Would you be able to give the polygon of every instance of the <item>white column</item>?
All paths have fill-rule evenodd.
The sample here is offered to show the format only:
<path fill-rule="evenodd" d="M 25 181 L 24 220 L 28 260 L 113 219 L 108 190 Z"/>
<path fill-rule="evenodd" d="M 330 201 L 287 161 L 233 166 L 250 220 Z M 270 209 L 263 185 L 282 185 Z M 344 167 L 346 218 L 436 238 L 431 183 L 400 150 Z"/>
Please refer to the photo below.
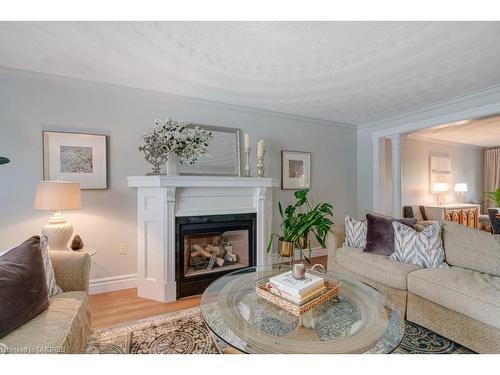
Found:
<path fill-rule="evenodd" d="M 271 252 L 267 253 L 267 247 L 271 232 L 272 216 L 272 189 L 262 187 L 264 188 L 257 188 L 255 192 L 255 203 L 257 220 L 256 245 L 257 254 L 256 264 L 257 266 L 270 265 L 272 264 L 272 256 Z"/>
<path fill-rule="evenodd" d="M 165 227 L 165 256 L 164 275 L 163 277 L 164 281 L 163 302 L 169 302 L 177 300 L 176 277 L 175 269 L 176 265 L 176 257 L 175 226 L 176 222 L 175 218 L 176 202 L 176 187 L 167 187 L 165 190 L 165 211 L 164 213 L 166 218 Z"/>
<path fill-rule="evenodd" d="M 391 141 L 392 161 L 392 216 L 397 217 L 402 217 L 402 189 L 401 166 L 401 134 L 396 134 L 388 137 Z"/>

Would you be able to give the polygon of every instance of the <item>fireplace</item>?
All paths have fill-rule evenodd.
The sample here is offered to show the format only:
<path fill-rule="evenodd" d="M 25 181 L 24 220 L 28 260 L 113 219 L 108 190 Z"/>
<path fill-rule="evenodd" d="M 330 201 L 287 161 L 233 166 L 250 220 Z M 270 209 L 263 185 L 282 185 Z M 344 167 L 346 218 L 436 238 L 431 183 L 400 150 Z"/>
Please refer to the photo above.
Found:
<path fill-rule="evenodd" d="M 231 265 L 233 269 L 241 265 L 229 264 L 225 269 L 217 264 L 209 272 L 202 274 L 202 266 L 204 259 L 193 259 L 193 268 L 197 263 L 197 269 L 184 272 L 186 265 L 185 260 L 191 263 L 184 251 L 180 252 L 180 245 L 184 246 L 184 239 L 180 244 L 177 240 L 181 231 L 191 236 L 187 238 L 189 246 L 200 239 L 201 245 L 221 245 L 217 240 L 233 245 L 233 254 L 236 250 L 236 234 L 232 233 L 230 238 L 220 238 L 222 232 L 248 230 L 248 264 L 257 266 L 273 264 L 272 254 L 265 250 L 270 237 L 273 208 L 273 189 L 279 188 L 279 180 L 267 177 L 193 176 L 157 176 L 128 176 L 128 186 L 137 188 L 137 292 L 139 297 L 165 302 L 175 301 L 180 295 L 186 295 L 202 291 L 210 281 L 229 271 Z M 196 230 L 211 224 L 203 230 L 210 229 L 206 239 L 194 237 L 205 233 Z M 242 222 L 247 223 L 242 228 L 235 225 Z M 246 265 L 246 259 L 237 256 L 235 262 L 242 259 Z M 223 250 L 227 253 L 231 253 L 228 248 Z M 223 225 L 227 227 L 213 229 Z"/>
<path fill-rule="evenodd" d="M 224 274 L 239 269 L 256 265 L 256 213 L 242 214 L 211 215 L 199 216 L 176 217 L 175 237 L 176 245 L 176 274 L 177 298 L 179 298 L 202 293 L 209 284 Z"/>

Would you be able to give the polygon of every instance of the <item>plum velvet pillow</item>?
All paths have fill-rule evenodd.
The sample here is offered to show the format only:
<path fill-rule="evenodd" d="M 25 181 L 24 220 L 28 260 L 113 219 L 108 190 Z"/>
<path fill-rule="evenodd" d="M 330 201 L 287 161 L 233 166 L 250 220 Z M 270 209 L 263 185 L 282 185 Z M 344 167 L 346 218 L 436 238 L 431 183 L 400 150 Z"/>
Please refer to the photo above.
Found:
<path fill-rule="evenodd" d="M 394 252 L 394 229 L 392 223 L 395 221 L 409 226 L 413 228 L 417 221 L 416 218 L 400 219 L 391 219 L 369 214 L 366 215 L 367 223 L 367 228 L 366 245 L 364 251 L 369 253 L 388 256 L 392 255 Z"/>
<path fill-rule="evenodd" d="M 1 254 L 0 259 L 0 338 L 6 335 L 10 332 L 36 316 L 48 308 L 49 302 L 44 265 L 40 247 L 40 237 L 34 236 L 7 252 Z"/>

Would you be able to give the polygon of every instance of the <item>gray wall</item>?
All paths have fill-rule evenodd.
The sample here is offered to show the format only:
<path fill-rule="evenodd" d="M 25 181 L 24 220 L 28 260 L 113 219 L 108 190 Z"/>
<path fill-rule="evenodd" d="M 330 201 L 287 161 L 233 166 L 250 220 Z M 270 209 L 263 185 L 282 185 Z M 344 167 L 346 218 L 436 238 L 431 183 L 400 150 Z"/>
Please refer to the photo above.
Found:
<path fill-rule="evenodd" d="M 430 165 L 430 156 L 435 156 L 450 157 L 452 164 L 452 186 L 450 186 L 450 192 L 444 196 L 445 203 L 453 203 L 458 201 L 458 196 L 453 191 L 454 184 L 458 182 L 464 182 L 468 184 L 468 192 L 464 194 L 464 203 L 480 203 L 482 194 L 484 170 L 483 161 L 483 151 L 481 148 L 472 146 L 413 139 L 403 139 L 402 146 L 402 185 L 403 205 L 436 204 L 436 196 L 431 194 L 429 190 L 430 182 L 429 163 Z"/>
<path fill-rule="evenodd" d="M 136 273 L 136 191 L 127 187 L 126 175 L 143 175 L 150 169 L 137 149 L 139 136 L 152 125 L 154 119 L 172 117 L 178 120 L 238 128 L 251 134 L 254 150 L 258 139 L 266 139 L 266 171 L 269 176 L 280 178 L 280 149 L 312 151 L 312 195 L 316 201 L 325 200 L 334 203 L 336 221 L 341 223 L 345 214 L 356 212 L 356 130 L 325 122 L 185 98 L 177 96 L 33 74 L 20 74 L 16 77 L 0 71 L 0 155 L 11 158 L 11 163 L 0 167 L 0 249 L 8 248 L 37 233 L 48 220 L 50 213 L 32 210 L 32 205 L 37 182 L 42 178 L 42 130 L 54 130 L 102 133 L 109 136 L 109 189 L 105 191 L 82 191 L 82 210 L 66 212 L 66 216 L 83 239 L 87 247 L 97 249 L 98 253 L 93 257 L 92 278 L 98 278 Z M 277 190 L 275 196 L 285 204 L 292 200 L 292 192 Z M 122 241 L 128 245 L 127 255 L 119 255 L 119 246 Z"/>

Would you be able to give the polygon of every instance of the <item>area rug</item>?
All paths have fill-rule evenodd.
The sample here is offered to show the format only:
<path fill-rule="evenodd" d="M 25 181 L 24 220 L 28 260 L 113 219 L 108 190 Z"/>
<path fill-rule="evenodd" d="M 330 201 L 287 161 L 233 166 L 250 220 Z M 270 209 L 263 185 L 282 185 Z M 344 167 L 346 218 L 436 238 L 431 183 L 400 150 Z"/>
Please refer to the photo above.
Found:
<path fill-rule="evenodd" d="M 222 342 L 215 342 L 202 318 L 200 308 L 197 307 L 176 312 L 165 314 L 137 321 L 95 331 L 84 352 L 91 354 L 219 354 L 223 346 Z M 471 351 L 425 328 L 410 322 L 406 322 L 405 334 L 400 344 L 393 353 L 406 354 L 446 354 L 471 353 Z"/>

